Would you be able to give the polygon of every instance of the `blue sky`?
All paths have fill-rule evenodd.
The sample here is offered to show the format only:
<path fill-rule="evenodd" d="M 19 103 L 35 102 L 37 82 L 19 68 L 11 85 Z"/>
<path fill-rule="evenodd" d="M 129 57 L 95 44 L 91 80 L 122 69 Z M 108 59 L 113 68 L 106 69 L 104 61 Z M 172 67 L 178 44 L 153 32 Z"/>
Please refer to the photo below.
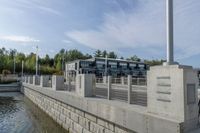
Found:
<path fill-rule="evenodd" d="M 93 54 L 93 52 L 97 49 L 112 51 L 117 52 L 119 57 L 122 56 L 127 57 L 135 54 L 142 58 L 149 59 L 165 59 L 166 51 L 165 4 L 165 0 L 58 0 L 0 0 L 0 47 L 14 48 L 22 52 L 29 53 L 35 51 L 35 46 L 38 45 L 40 49 L 40 56 L 43 56 L 47 53 L 52 56 L 62 48 L 69 49 L 75 48 L 87 53 Z M 200 16 L 200 0 L 174 0 L 175 28 L 175 60 L 182 64 L 191 65 L 195 67 L 200 67 Z"/>

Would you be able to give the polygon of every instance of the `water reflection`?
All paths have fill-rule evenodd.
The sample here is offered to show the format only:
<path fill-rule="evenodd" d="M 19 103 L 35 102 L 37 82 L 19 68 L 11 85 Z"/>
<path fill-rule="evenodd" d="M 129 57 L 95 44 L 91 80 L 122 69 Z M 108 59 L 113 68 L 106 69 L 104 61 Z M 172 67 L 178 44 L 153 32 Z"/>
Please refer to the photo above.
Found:
<path fill-rule="evenodd" d="M 21 94 L 19 93 L 0 93 L 0 133 L 67 133 L 67 131 L 65 130 L 51 119 L 49 116 L 42 111 L 34 104 L 28 99 Z"/>

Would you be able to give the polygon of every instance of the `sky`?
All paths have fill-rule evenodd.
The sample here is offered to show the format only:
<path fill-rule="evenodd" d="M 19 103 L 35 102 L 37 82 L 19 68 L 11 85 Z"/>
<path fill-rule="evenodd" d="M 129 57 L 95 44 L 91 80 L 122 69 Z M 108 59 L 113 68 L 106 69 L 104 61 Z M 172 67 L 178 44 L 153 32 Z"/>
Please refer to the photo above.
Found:
<path fill-rule="evenodd" d="M 4 47 L 10 49 L 14 48 L 21 52 L 28 53 L 36 51 L 36 47 L 38 44 L 40 50 L 39 51 L 40 56 L 47 54 L 52 56 L 57 53 L 60 49 L 77 49 L 85 53 L 93 54 L 96 49 L 111 51 L 115 51 L 119 57 L 129 57 L 133 55 L 136 55 L 144 59 L 166 59 L 166 25 L 165 0 L 58 0 L 0 0 L 0 47 Z M 195 67 L 200 67 L 200 1 L 198 0 L 174 0 L 174 42 L 175 60 L 184 65 L 191 65 Z"/>

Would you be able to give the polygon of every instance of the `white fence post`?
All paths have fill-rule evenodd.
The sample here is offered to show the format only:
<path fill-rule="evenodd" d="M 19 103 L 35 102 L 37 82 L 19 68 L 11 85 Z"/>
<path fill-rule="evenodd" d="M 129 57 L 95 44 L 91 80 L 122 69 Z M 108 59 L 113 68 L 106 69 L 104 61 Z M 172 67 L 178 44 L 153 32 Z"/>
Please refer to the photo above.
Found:
<path fill-rule="evenodd" d="M 130 75 L 129 74 L 127 78 L 128 86 L 128 103 L 131 104 L 131 98 L 132 84 L 132 76 Z"/>
<path fill-rule="evenodd" d="M 108 100 L 111 100 L 111 91 L 112 81 L 112 77 L 110 76 L 108 76 L 108 95 L 107 93 L 108 97 L 107 96 Z"/>

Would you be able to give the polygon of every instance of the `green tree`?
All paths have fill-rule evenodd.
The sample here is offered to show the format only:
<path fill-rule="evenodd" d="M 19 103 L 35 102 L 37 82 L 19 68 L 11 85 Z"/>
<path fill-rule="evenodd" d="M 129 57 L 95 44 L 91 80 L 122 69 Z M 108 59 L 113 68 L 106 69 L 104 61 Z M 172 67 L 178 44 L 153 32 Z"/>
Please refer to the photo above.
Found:
<path fill-rule="evenodd" d="M 127 59 L 127 60 L 140 62 L 142 60 L 137 56 L 135 55 L 131 57 Z"/>
<path fill-rule="evenodd" d="M 117 54 L 114 53 L 116 52 L 111 51 L 113 52 L 109 52 L 108 54 L 108 58 L 111 58 L 116 59 L 117 58 Z"/>
<path fill-rule="evenodd" d="M 102 53 L 101 50 L 97 50 L 96 52 L 95 50 L 94 57 L 102 57 Z"/>

